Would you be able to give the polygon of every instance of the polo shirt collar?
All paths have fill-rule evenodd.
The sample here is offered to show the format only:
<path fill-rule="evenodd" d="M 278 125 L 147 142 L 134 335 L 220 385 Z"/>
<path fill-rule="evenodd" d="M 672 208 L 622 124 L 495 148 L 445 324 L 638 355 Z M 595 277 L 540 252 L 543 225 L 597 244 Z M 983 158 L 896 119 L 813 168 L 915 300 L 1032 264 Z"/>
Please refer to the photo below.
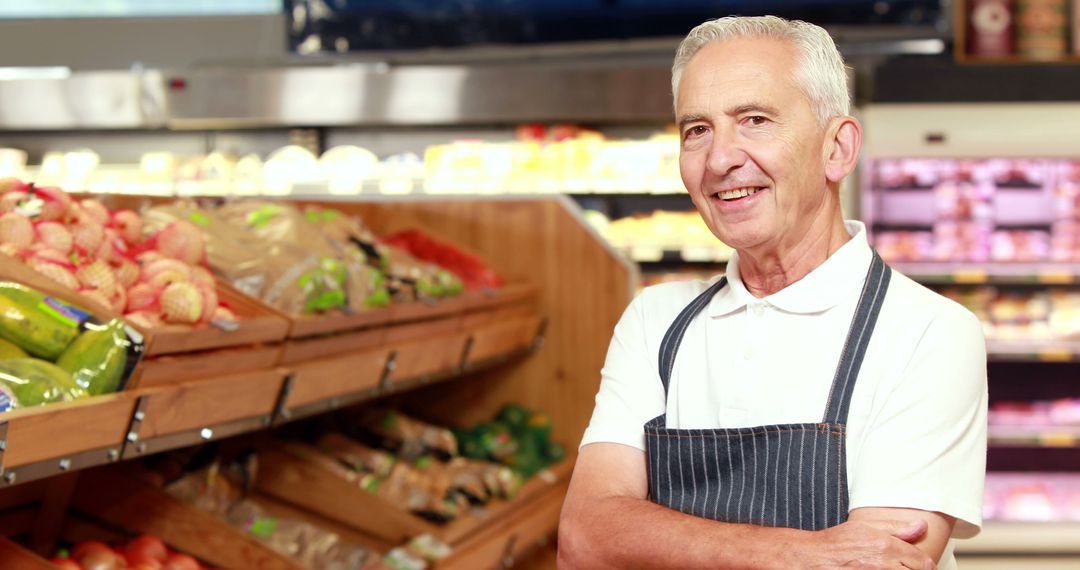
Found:
<path fill-rule="evenodd" d="M 713 317 L 723 316 L 737 311 L 750 304 L 764 302 L 786 312 L 807 314 L 823 312 L 837 305 L 851 294 L 852 290 L 862 286 L 873 255 L 867 240 L 865 225 L 857 221 L 846 221 L 845 226 L 852 238 L 819 266 L 798 281 L 777 292 L 762 299 L 755 298 L 746 288 L 739 274 L 738 252 L 733 252 L 727 268 L 728 285 L 714 296 L 708 307 L 708 316 Z"/>

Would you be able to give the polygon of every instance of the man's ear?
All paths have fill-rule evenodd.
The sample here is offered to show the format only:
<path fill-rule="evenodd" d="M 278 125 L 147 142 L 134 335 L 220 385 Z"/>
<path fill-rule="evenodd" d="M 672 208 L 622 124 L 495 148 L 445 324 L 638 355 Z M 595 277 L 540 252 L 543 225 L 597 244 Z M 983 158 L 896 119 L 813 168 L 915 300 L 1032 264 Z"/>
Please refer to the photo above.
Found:
<path fill-rule="evenodd" d="M 827 129 L 826 149 L 828 149 L 828 156 L 826 156 L 825 169 L 826 178 L 829 182 L 838 183 L 855 170 L 861 145 L 861 124 L 853 117 L 846 116 L 834 118 Z"/>

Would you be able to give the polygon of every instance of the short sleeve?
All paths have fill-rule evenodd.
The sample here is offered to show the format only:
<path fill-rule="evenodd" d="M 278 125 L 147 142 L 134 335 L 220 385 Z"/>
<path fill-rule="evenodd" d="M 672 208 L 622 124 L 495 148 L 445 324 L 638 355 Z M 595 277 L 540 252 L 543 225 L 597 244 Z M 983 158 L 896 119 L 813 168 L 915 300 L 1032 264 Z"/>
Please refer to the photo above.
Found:
<path fill-rule="evenodd" d="M 639 294 L 630 304 L 615 327 L 601 374 L 601 381 L 590 423 L 584 434 L 581 445 L 604 442 L 617 443 L 645 450 L 644 425 L 665 411 L 665 395 L 659 378 L 656 351 L 648 348 L 643 312 L 644 298 Z"/>
<path fill-rule="evenodd" d="M 986 461 L 987 396 L 985 342 L 980 323 L 972 314 L 957 307 L 950 307 L 930 321 L 911 359 L 882 405 L 871 413 L 856 464 L 849 475 L 851 509 L 862 507 L 898 507 L 940 512 L 958 518 L 953 537 L 970 538 L 978 533 L 982 522 L 982 506 Z M 888 331 L 875 331 L 885 339 Z"/>

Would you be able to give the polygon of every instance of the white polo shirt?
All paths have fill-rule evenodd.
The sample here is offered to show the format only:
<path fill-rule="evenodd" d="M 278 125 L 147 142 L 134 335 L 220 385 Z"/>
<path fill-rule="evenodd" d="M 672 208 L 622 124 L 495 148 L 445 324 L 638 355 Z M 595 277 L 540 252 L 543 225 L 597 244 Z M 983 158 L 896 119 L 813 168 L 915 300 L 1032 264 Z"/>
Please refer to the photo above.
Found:
<path fill-rule="evenodd" d="M 633 300 L 616 326 L 609 348 L 593 415 L 581 444 L 613 442 L 645 450 L 643 424 L 666 411 L 668 428 L 729 428 L 822 421 L 830 387 L 872 257 L 862 222 L 845 223 L 852 239 L 801 280 L 762 300 L 752 296 L 741 281 L 737 253 L 728 264 L 728 283 L 690 325 L 679 349 L 666 402 L 658 371 L 658 351 L 665 332 L 680 311 L 711 284 L 703 281 L 668 283 L 647 288 Z M 954 538 L 974 537 L 980 528 L 986 453 L 986 355 L 982 327 L 974 314 L 895 271 L 854 389 L 848 418 L 847 465 L 851 509 L 862 507 L 902 507 L 942 512 L 958 518 Z M 952 542 L 938 568 L 952 568 Z"/>

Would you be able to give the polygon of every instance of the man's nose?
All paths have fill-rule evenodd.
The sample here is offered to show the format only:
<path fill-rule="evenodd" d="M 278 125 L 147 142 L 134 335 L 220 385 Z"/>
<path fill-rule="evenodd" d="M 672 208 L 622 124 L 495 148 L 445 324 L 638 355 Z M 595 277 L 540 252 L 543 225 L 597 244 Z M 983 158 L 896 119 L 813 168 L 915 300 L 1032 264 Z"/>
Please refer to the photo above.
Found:
<path fill-rule="evenodd" d="M 716 129 L 713 134 L 713 138 L 707 159 L 706 168 L 715 175 L 722 176 L 743 165 L 748 157 L 735 132 L 729 129 Z"/>

